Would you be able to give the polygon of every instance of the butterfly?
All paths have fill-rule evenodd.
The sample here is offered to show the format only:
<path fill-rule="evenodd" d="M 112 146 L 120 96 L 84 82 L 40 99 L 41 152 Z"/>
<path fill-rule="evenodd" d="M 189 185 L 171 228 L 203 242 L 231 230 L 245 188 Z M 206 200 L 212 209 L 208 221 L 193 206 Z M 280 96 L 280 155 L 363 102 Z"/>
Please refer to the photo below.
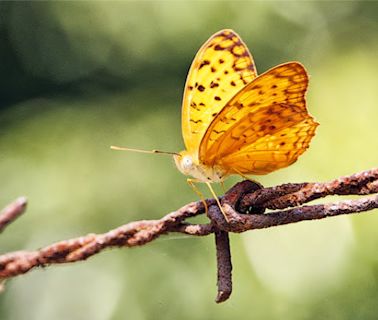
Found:
<path fill-rule="evenodd" d="M 224 29 L 211 36 L 198 51 L 190 68 L 185 85 L 182 107 L 182 134 L 186 150 L 176 153 L 157 151 L 146 151 L 127 148 L 111 147 L 115 149 L 129 150 L 153 153 L 172 153 L 177 167 L 184 175 L 194 177 L 193 181 L 207 183 L 214 196 L 210 183 L 221 182 L 230 175 L 262 175 L 292 165 L 308 147 L 318 124 L 307 111 L 305 96 L 308 85 L 308 76 L 305 68 L 298 62 L 290 62 L 279 65 L 258 76 L 253 59 L 247 47 L 238 35 L 233 30 Z"/>
<path fill-rule="evenodd" d="M 202 182 L 219 182 L 233 174 L 256 175 L 266 174 L 294 163 L 297 159 L 308 147 L 318 125 L 306 109 L 305 95 L 308 84 L 308 76 L 304 67 L 299 62 L 290 62 L 277 66 L 258 76 L 253 59 L 246 46 L 238 35 L 233 30 L 222 30 L 215 34 L 200 48 L 190 68 L 185 87 L 182 109 L 182 132 L 186 150 L 174 156 L 177 167 L 184 175 L 189 175 Z"/>

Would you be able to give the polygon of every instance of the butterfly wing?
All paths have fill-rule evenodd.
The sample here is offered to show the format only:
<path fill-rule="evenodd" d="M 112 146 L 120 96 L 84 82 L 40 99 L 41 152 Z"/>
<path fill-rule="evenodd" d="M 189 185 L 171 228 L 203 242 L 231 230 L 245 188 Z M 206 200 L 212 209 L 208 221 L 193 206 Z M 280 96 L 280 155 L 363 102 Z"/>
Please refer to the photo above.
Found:
<path fill-rule="evenodd" d="M 190 68 L 185 86 L 182 110 L 182 131 L 186 149 L 191 153 L 197 155 L 200 143 L 207 129 L 211 122 L 230 99 L 247 84 L 256 77 L 256 73 L 253 59 L 246 46 L 237 34 L 231 30 L 222 30 L 211 37 L 199 50 Z"/>
<path fill-rule="evenodd" d="M 307 149 L 311 140 L 315 133 L 315 129 L 317 125 L 313 120 L 307 117 L 293 126 L 282 130 L 278 133 L 271 134 L 264 137 L 228 156 L 223 159 L 222 164 L 227 170 L 228 174 L 253 174 L 257 175 L 266 174 L 281 168 L 287 167 L 296 161 L 301 154 Z"/>
<path fill-rule="evenodd" d="M 306 109 L 305 95 L 308 84 L 307 72 L 302 65 L 296 62 L 290 62 L 276 67 L 259 76 L 247 85 L 232 98 L 212 122 L 208 128 L 200 144 L 199 159 L 205 164 L 211 166 L 220 166 L 229 174 L 235 173 L 252 174 L 265 174 L 280 168 L 286 167 L 295 161 L 308 147 L 311 139 L 314 135 L 317 124 Z"/>

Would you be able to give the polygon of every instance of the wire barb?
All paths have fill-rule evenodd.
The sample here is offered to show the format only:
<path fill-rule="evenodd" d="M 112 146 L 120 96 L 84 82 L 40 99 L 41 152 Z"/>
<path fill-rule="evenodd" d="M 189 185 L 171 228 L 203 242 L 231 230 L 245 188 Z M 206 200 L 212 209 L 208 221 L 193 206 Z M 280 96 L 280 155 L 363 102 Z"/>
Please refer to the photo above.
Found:
<path fill-rule="evenodd" d="M 0 212 L 0 232 L 2 232 L 6 227 L 20 216 L 25 211 L 27 203 L 27 199 L 24 197 L 20 197 L 10 204 Z"/>
<path fill-rule="evenodd" d="M 229 240 L 229 236 L 227 232 L 221 231 L 216 231 L 215 234 L 216 254 L 217 260 L 217 283 L 218 291 L 216 299 L 216 303 L 220 303 L 226 301 L 230 296 L 232 292 L 232 269 L 231 254 Z"/>

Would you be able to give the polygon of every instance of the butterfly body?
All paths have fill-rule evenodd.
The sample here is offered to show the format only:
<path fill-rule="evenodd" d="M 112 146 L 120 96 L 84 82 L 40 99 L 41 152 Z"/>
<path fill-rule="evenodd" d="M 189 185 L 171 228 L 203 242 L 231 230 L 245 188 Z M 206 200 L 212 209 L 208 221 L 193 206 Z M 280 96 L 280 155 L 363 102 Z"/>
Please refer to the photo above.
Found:
<path fill-rule="evenodd" d="M 253 59 L 246 46 L 234 31 L 228 29 L 217 32 L 201 47 L 194 59 L 186 80 L 182 109 L 182 131 L 186 149 L 173 157 L 177 167 L 184 175 L 189 175 L 201 182 L 221 182 L 228 176 L 233 174 L 246 175 L 252 174 L 256 175 L 265 174 L 290 165 L 307 149 L 318 125 L 307 111 L 305 97 L 308 84 L 308 76 L 304 67 L 299 62 L 290 62 L 277 66 L 258 76 Z"/>

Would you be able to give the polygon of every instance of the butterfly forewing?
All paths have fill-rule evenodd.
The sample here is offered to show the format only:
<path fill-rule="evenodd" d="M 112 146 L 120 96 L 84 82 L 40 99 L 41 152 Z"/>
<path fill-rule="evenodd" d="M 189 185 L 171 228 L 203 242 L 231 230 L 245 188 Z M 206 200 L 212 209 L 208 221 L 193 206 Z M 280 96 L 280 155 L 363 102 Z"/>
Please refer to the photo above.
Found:
<path fill-rule="evenodd" d="M 207 165 L 212 166 L 217 165 L 222 167 L 229 173 L 264 174 L 289 165 L 295 161 L 307 148 L 316 128 L 317 124 L 307 112 L 305 100 L 305 94 L 308 83 L 307 74 L 303 66 L 295 62 L 278 66 L 259 76 L 237 93 L 222 110 L 212 122 L 208 128 L 201 142 L 199 155 L 202 162 Z"/>
<path fill-rule="evenodd" d="M 193 154 L 198 154 L 199 146 L 202 139 L 211 122 L 224 107 L 227 102 L 239 91 L 249 83 L 256 77 L 256 73 L 253 60 L 247 48 L 238 35 L 231 30 L 222 30 L 211 37 L 201 48 L 197 54 L 193 62 L 188 75 L 184 93 L 182 113 L 182 131 L 185 144 L 188 151 Z"/>

